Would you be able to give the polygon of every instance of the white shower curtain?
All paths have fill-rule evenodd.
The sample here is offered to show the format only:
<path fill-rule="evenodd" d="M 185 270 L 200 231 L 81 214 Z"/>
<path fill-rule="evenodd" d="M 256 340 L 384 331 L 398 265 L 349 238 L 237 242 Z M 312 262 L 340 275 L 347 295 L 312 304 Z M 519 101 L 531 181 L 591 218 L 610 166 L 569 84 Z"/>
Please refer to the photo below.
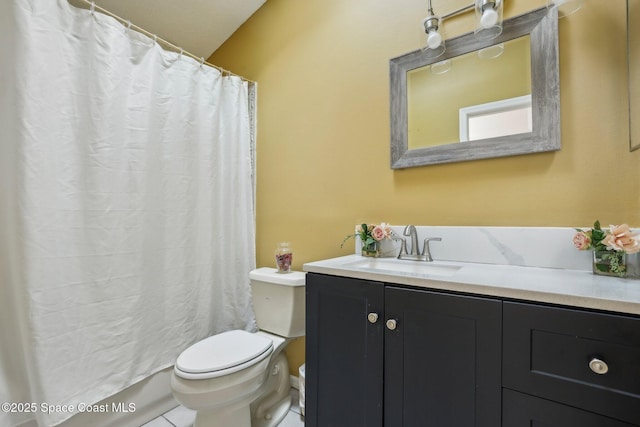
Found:
<path fill-rule="evenodd" d="M 256 329 L 250 299 L 248 272 L 255 267 L 252 148 L 252 99 L 254 87 L 239 78 L 226 76 L 185 56 L 162 50 L 159 45 L 104 15 L 71 7 L 66 0 L 2 0 L 0 7 L 0 180 L 0 239 L 0 401 L 17 404 L 0 412 L 0 426 L 13 426 L 35 417 L 40 426 L 57 425 L 87 404 L 94 403 L 170 365 L 185 347 L 207 335 L 231 328 Z M 44 405 L 69 405 L 46 413 Z"/>

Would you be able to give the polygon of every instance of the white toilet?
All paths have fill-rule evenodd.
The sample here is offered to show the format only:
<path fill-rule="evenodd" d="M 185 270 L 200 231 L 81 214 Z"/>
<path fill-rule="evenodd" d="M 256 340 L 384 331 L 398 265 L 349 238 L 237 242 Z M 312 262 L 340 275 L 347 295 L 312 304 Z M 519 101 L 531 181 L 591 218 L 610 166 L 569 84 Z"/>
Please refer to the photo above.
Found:
<path fill-rule="evenodd" d="M 209 337 L 194 344 L 181 353 L 176 362 L 171 380 L 172 392 L 177 401 L 186 407 L 197 411 L 194 427 L 275 427 L 286 415 L 291 405 L 289 368 L 283 350 L 292 339 L 305 335 L 305 273 L 295 272 L 280 274 L 271 268 L 260 268 L 250 272 L 253 305 L 259 332 L 252 333 L 241 330 L 228 331 Z"/>

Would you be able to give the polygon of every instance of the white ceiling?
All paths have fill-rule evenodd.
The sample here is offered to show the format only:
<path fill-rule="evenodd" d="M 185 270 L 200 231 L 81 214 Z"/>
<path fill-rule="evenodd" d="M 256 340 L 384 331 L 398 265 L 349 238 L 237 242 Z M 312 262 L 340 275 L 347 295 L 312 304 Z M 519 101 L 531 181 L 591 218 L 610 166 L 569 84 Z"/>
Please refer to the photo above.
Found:
<path fill-rule="evenodd" d="M 264 4 L 267 0 L 95 0 L 95 4 L 163 39 L 199 57 L 207 58 L 245 22 L 252 14 Z M 76 0 L 70 0 L 70 3 L 86 8 L 86 4 L 81 5 L 82 1 Z"/>

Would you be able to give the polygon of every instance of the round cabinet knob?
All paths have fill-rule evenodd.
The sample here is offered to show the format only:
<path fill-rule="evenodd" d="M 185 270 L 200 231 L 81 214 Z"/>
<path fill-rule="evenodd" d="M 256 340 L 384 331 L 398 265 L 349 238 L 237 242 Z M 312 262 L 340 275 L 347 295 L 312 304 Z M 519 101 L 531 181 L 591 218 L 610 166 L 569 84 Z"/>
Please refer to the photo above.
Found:
<path fill-rule="evenodd" d="M 373 324 L 377 322 L 378 318 L 378 314 L 373 312 L 371 313 L 369 313 L 367 317 L 369 322 Z"/>
<path fill-rule="evenodd" d="M 395 330 L 397 326 L 397 321 L 394 319 L 389 319 L 388 321 L 387 319 L 386 325 L 389 330 Z"/>
<path fill-rule="evenodd" d="M 595 358 L 594 358 L 589 362 L 589 366 L 592 371 L 597 374 L 602 375 L 607 373 L 609 368 L 607 364 L 603 361 L 599 359 Z"/>

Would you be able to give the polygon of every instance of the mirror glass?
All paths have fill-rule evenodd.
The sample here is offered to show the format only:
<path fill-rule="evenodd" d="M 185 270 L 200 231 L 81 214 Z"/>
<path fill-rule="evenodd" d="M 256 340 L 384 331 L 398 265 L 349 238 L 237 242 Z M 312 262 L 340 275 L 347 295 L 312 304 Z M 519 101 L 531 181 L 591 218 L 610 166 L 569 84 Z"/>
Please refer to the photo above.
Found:
<path fill-rule="evenodd" d="M 464 54 L 447 61 L 445 72 L 440 72 L 437 64 L 421 67 L 407 72 L 408 144 L 409 149 L 460 142 L 531 132 L 531 104 L 530 37 L 527 35 L 498 45 L 496 54 L 485 57 L 480 51 Z"/>
<path fill-rule="evenodd" d="M 443 56 L 430 60 L 421 49 L 390 60 L 391 96 L 391 167 L 395 169 L 433 164 L 560 150 L 560 115 L 557 22 L 557 11 L 542 8 L 503 22 L 503 34 L 494 40 L 478 41 L 472 32 L 446 41 L 446 50 Z"/>
<path fill-rule="evenodd" d="M 640 148 L 640 0 L 627 0 L 627 27 L 628 45 L 629 88 L 630 146 L 630 150 L 633 151 Z"/>

